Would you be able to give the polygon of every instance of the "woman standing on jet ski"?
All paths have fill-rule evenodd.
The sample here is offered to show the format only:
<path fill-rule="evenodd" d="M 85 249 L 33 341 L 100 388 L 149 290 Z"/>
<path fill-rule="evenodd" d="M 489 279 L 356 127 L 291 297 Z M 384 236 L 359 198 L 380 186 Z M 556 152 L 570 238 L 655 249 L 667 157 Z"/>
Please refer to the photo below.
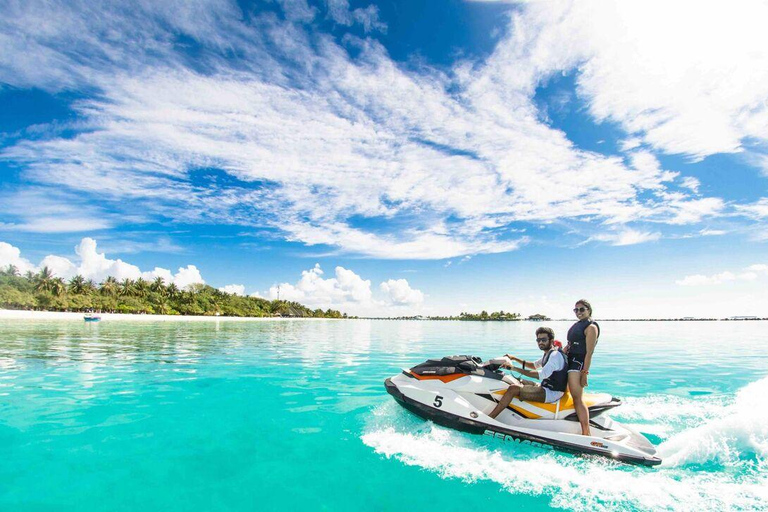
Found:
<path fill-rule="evenodd" d="M 575 303 L 574 313 L 579 320 L 569 329 L 567 337 L 568 343 L 564 350 L 568 355 L 568 388 L 573 398 L 575 410 L 579 419 L 583 435 L 591 435 L 589 424 L 589 411 L 582 399 L 583 389 L 588 386 L 588 376 L 592 357 L 600 332 L 599 325 L 592 318 L 592 307 L 587 300 L 581 299 Z"/>

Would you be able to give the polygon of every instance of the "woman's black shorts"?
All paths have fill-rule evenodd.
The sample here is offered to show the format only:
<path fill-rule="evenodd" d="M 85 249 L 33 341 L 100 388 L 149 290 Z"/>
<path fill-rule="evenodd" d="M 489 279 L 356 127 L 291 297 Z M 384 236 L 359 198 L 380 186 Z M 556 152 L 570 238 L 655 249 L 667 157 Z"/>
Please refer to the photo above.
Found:
<path fill-rule="evenodd" d="M 584 361 L 585 355 L 583 354 L 568 354 L 568 373 L 573 372 L 579 372 L 583 369 L 584 365 Z"/>

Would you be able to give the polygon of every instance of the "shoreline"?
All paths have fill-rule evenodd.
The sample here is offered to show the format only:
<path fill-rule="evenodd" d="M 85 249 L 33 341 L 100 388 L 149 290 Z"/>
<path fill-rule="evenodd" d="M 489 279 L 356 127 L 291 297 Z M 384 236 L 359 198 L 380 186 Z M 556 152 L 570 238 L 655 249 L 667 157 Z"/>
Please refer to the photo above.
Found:
<path fill-rule="evenodd" d="M 156 322 L 205 322 L 216 321 L 239 322 L 270 321 L 309 320 L 329 320 L 325 318 L 299 317 L 251 317 L 184 315 L 127 314 L 122 313 L 95 313 L 104 321 Z M 63 320 L 84 322 L 85 313 L 77 312 L 37 311 L 0 309 L 0 321 L 5 320 Z"/>

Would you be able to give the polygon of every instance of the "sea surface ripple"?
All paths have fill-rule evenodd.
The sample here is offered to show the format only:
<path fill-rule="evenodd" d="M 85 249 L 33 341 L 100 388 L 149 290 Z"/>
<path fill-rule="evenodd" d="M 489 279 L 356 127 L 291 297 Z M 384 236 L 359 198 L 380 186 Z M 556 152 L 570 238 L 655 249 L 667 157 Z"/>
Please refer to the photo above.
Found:
<path fill-rule="evenodd" d="M 570 455 L 456 432 L 418 419 L 395 404 L 383 389 L 383 379 L 430 357 L 462 353 L 490 358 L 510 351 L 530 360 L 538 356 L 533 332 L 540 324 L 525 322 L 501 323 L 346 320 L 239 322 L 85 322 L 44 320 L 2 320 L 0 330 L 0 510 L 281 510 L 302 508 L 328 510 L 401 510 L 405 505 L 453 510 L 470 506 L 505 506 L 519 509 L 621 510 L 768 509 L 768 409 L 761 404 L 768 393 L 768 362 L 750 348 L 768 344 L 768 322 L 604 322 L 590 377 L 590 389 L 608 392 L 625 400 L 611 417 L 639 428 L 658 446 L 665 463 L 657 468 L 634 467 L 599 458 Z M 549 322 L 563 339 L 569 322 Z"/>

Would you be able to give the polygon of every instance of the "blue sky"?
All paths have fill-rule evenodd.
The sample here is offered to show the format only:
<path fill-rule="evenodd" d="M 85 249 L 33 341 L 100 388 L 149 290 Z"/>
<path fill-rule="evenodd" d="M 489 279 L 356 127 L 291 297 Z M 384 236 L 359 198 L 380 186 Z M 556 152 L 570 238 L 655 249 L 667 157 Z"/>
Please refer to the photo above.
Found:
<path fill-rule="evenodd" d="M 197 280 L 238 293 L 287 298 L 359 314 L 456 314 L 463 310 L 498 309 L 566 317 L 576 298 L 590 298 L 599 317 L 768 315 L 768 190 L 768 38 L 760 22 L 768 13 L 764 3 L 624 2 L 608 7 L 600 2 L 407 1 L 397 2 L 277 0 L 261 2 L 204 0 L 156 2 L 12 1 L 0 5 L 0 263 L 35 269 L 47 264 L 65 278 L 80 272 L 90 278 L 160 276 L 183 285 Z"/>

